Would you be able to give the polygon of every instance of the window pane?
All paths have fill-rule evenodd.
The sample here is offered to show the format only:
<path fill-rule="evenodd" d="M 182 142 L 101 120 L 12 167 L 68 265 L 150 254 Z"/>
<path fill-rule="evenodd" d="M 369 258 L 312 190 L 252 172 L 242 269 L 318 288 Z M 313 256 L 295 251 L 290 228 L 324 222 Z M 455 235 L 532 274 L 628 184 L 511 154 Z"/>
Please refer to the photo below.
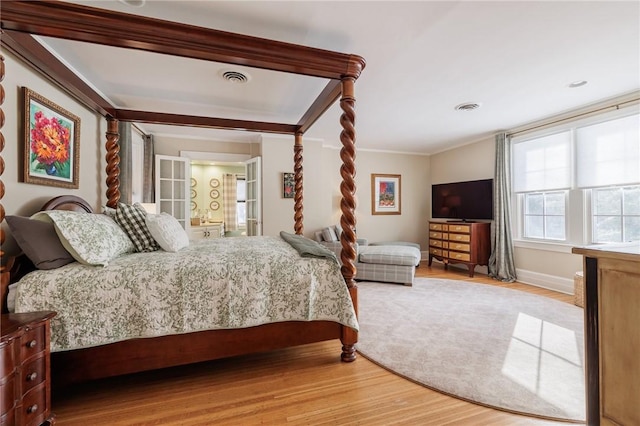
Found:
<path fill-rule="evenodd" d="M 611 242 L 622 242 L 622 225 L 621 216 L 594 216 L 594 230 L 593 235 L 594 242 L 600 243 Z"/>
<path fill-rule="evenodd" d="M 640 241 L 640 217 L 625 217 L 624 220 L 625 241 Z"/>
<path fill-rule="evenodd" d="M 624 202 L 623 211 L 625 215 L 640 215 L 640 186 L 635 187 L 629 187 L 623 189 L 624 193 Z"/>
<path fill-rule="evenodd" d="M 246 223 L 246 203 L 242 202 L 240 202 L 236 204 L 237 210 L 237 221 L 239 225 L 245 225 Z"/>
<path fill-rule="evenodd" d="M 618 215 L 622 214 L 621 206 L 622 206 L 621 200 L 622 194 L 621 190 L 618 188 L 609 188 L 605 189 L 598 189 L 593 191 L 594 199 L 594 215 Z"/>
<path fill-rule="evenodd" d="M 544 231 L 543 216 L 525 216 L 525 236 L 529 238 L 544 238 Z"/>
<path fill-rule="evenodd" d="M 535 214 L 542 215 L 544 211 L 544 194 L 525 194 L 525 214 Z"/>
<path fill-rule="evenodd" d="M 238 179 L 237 182 L 237 201 L 246 201 L 246 186 L 245 182 L 247 182 L 243 179 Z"/>
<path fill-rule="evenodd" d="M 565 240 L 565 223 L 564 216 L 548 216 L 544 218 L 546 223 L 545 234 L 546 232 L 545 238 L 550 239 L 561 240 Z"/>
<path fill-rule="evenodd" d="M 549 194 L 545 194 L 545 214 L 550 215 L 556 215 L 565 216 L 565 193 L 551 193 Z"/>
<path fill-rule="evenodd" d="M 517 142 L 513 146 L 513 188 L 515 192 L 524 192 L 548 190 L 569 188 L 570 184 L 571 146 L 571 130 L 558 133 L 521 142 Z"/>

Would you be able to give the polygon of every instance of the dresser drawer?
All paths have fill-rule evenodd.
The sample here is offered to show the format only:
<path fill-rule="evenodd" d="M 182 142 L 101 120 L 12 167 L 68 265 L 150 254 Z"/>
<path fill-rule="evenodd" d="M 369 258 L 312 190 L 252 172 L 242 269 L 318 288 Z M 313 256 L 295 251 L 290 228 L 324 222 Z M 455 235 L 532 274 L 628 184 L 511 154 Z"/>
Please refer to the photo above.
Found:
<path fill-rule="evenodd" d="M 429 233 L 429 238 L 432 239 L 442 239 L 444 234 L 441 232 L 437 232 L 433 231 Z"/>
<path fill-rule="evenodd" d="M 468 262 L 470 261 L 470 254 L 468 253 L 463 253 L 450 251 L 448 257 L 451 259 L 463 261 Z"/>
<path fill-rule="evenodd" d="M 469 253 L 471 248 L 469 244 L 460 243 L 454 242 L 450 242 L 448 248 L 452 250 L 460 251 Z"/>
<path fill-rule="evenodd" d="M 442 240 L 430 240 L 430 247 L 435 247 L 442 248 L 444 243 Z"/>
<path fill-rule="evenodd" d="M 23 398 L 21 410 L 21 417 L 26 425 L 35 424 L 40 424 L 42 416 L 48 409 L 46 405 L 46 383 L 42 383 L 36 387 L 31 389 Z"/>
<path fill-rule="evenodd" d="M 430 247 L 429 249 L 429 253 L 434 255 L 441 256 L 442 256 L 443 251 L 441 249 Z"/>
<path fill-rule="evenodd" d="M 21 352 L 21 359 L 26 360 L 30 357 L 41 352 L 45 350 L 46 346 L 45 337 L 45 330 L 44 326 L 40 326 L 32 329 L 27 330 L 20 340 Z"/>
<path fill-rule="evenodd" d="M 23 366 L 21 374 L 22 386 L 23 393 L 25 393 L 35 386 L 43 382 L 45 378 L 46 370 L 46 358 L 43 356 Z"/>
<path fill-rule="evenodd" d="M 449 231 L 451 232 L 470 233 L 471 231 L 471 225 L 463 225 L 465 224 L 460 225 L 456 224 L 457 225 L 449 225 Z"/>
<path fill-rule="evenodd" d="M 468 234 L 448 234 L 448 237 L 449 241 L 457 241 L 470 242 L 471 238 L 472 237 Z"/>
<path fill-rule="evenodd" d="M 448 225 L 447 224 L 437 223 L 430 223 L 429 226 L 429 230 L 440 231 L 446 231 L 448 227 Z"/>

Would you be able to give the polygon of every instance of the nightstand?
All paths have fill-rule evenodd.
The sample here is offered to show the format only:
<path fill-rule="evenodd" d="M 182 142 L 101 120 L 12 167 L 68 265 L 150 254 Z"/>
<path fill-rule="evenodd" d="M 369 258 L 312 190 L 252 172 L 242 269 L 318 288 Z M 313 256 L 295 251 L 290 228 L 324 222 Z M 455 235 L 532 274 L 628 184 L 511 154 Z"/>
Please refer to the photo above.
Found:
<path fill-rule="evenodd" d="M 0 349 L 0 425 L 23 425 L 28 426 L 45 424 L 50 425 L 55 422 L 55 417 L 51 412 L 50 349 L 50 321 L 57 313 L 45 311 L 19 314 L 2 314 L 0 321 L 1 328 Z"/>

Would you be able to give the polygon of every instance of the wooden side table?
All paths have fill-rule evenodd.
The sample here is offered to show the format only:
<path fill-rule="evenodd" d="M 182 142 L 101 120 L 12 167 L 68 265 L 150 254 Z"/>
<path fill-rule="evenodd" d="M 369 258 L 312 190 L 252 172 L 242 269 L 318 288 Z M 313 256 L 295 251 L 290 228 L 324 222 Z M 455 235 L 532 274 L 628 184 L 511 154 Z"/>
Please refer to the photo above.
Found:
<path fill-rule="evenodd" d="M 0 425 L 52 425 L 55 421 L 55 417 L 51 412 L 50 348 L 50 321 L 57 313 L 49 311 L 17 314 L 2 314 L 0 321 L 1 328 L 0 349 Z"/>

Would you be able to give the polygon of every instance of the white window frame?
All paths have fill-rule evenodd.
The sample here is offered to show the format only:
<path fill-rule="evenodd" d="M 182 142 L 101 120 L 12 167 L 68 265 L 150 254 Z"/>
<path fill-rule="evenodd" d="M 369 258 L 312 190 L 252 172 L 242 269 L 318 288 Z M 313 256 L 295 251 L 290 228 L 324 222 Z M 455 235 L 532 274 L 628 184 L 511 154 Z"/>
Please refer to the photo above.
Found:
<path fill-rule="evenodd" d="M 573 246 L 580 245 L 594 244 L 593 239 L 593 228 L 594 224 L 591 201 L 591 195 L 592 189 L 581 189 L 575 187 L 575 163 L 576 159 L 575 148 L 575 128 L 607 121 L 613 120 L 638 113 L 638 104 L 629 107 L 564 123 L 560 125 L 545 128 L 541 130 L 512 138 L 512 150 L 514 144 L 528 140 L 539 138 L 564 131 L 571 130 L 571 144 L 573 152 L 571 156 L 572 186 L 567 192 L 565 210 L 565 240 L 560 241 L 551 239 L 529 238 L 525 237 L 524 204 L 524 193 L 512 193 L 512 210 L 515 216 L 512 222 L 512 231 L 514 238 L 514 245 L 518 247 L 570 253 Z M 611 185 L 600 189 L 622 186 L 636 186 L 627 184 L 625 185 Z M 557 190 L 545 190 L 535 192 L 557 192 Z M 517 169 L 511 172 L 516 173 Z"/>

